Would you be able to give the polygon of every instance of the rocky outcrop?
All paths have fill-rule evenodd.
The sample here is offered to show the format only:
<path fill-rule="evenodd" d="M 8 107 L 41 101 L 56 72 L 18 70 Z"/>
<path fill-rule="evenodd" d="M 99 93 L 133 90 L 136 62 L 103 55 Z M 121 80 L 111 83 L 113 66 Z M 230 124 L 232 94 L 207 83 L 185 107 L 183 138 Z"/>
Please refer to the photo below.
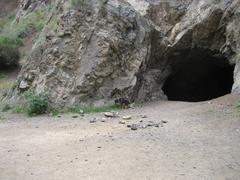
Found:
<path fill-rule="evenodd" d="M 54 0 L 19 0 L 19 9 L 16 16 L 16 22 L 18 22 L 19 21 L 21 17 L 25 16 L 34 11 L 35 11 L 35 10 L 48 5 L 52 2 L 54 2 Z"/>
<path fill-rule="evenodd" d="M 167 98 L 162 90 L 164 84 L 167 78 L 173 71 L 173 64 L 184 59 L 209 56 L 214 58 L 225 59 L 227 64 L 237 64 L 236 57 L 239 47 L 240 20 L 239 15 L 240 0 L 221 1 L 211 0 L 183 0 L 179 1 L 143 0 L 130 0 L 126 1 L 118 0 L 90 0 L 72 8 L 69 1 L 61 1 L 57 8 L 54 16 L 50 18 L 40 38 L 35 45 L 28 61 L 24 66 L 18 78 L 18 87 L 11 96 L 11 100 L 18 100 L 22 92 L 32 87 L 38 92 L 49 91 L 51 105 L 55 107 L 67 107 L 76 105 L 89 104 L 100 105 L 113 102 L 115 98 L 125 97 L 133 101 L 147 101 Z M 235 69 L 235 82 L 233 92 L 239 91 L 240 83 L 239 84 L 240 75 L 239 68 Z"/>

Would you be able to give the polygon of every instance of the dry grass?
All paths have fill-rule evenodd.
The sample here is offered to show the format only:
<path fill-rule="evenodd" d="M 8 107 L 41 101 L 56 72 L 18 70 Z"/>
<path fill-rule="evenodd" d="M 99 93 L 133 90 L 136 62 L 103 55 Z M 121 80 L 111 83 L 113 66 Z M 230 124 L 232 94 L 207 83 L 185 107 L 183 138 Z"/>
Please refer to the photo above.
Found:
<path fill-rule="evenodd" d="M 8 80 L 10 79 L 4 78 L 2 79 L 0 79 L 0 95 L 2 95 L 9 89 L 13 86 L 14 82 L 14 80 L 12 79 Z"/>

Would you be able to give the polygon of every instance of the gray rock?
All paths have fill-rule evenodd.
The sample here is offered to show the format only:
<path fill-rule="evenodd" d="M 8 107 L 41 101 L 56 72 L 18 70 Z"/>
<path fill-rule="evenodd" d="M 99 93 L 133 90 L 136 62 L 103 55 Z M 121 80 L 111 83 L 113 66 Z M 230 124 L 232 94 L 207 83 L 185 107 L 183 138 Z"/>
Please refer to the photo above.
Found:
<path fill-rule="evenodd" d="M 73 115 L 72 118 L 76 119 L 76 118 L 80 117 L 77 115 Z"/>
<path fill-rule="evenodd" d="M 112 118 L 117 117 L 117 114 L 119 113 L 115 112 L 107 112 L 103 114 L 105 115 L 104 116 L 108 118 Z"/>
<path fill-rule="evenodd" d="M 131 130 L 137 130 L 138 129 L 138 125 L 136 124 L 132 124 L 131 126 Z"/>
<path fill-rule="evenodd" d="M 129 120 L 133 118 L 130 116 L 123 116 L 122 119 L 125 120 Z"/>
<path fill-rule="evenodd" d="M 126 124 L 126 121 L 119 121 L 119 124 Z"/>
<path fill-rule="evenodd" d="M 94 118 L 88 122 L 92 123 L 96 123 L 97 122 L 96 118 Z"/>
<path fill-rule="evenodd" d="M 233 92 L 240 93 L 240 62 L 237 55 L 240 44 L 240 20 L 239 16 L 240 6 L 240 0 L 225 1 L 205 0 L 174 0 L 170 1 L 150 0 L 109 0 L 104 3 L 98 0 L 88 0 L 84 9 L 70 9 L 68 1 L 32 0 L 33 1 L 23 0 L 17 17 L 18 19 L 32 11 L 45 5 L 50 2 L 56 3 L 55 13 L 51 11 L 49 20 L 31 52 L 18 77 L 17 89 L 9 96 L 9 100 L 20 101 L 24 89 L 33 88 L 38 92 L 43 92 L 46 88 L 49 92 L 50 106 L 64 108 L 75 106 L 101 103 L 106 104 L 111 104 L 115 98 L 126 97 L 137 102 L 151 101 L 156 99 L 163 100 L 167 98 L 162 89 L 167 78 L 171 75 L 175 61 L 183 62 L 190 57 L 194 60 L 200 55 L 210 55 L 214 58 L 227 60 L 223 64 L 231 64 L 235 65 Z M 49 30 L 54 31 L 49 34 Z"/>

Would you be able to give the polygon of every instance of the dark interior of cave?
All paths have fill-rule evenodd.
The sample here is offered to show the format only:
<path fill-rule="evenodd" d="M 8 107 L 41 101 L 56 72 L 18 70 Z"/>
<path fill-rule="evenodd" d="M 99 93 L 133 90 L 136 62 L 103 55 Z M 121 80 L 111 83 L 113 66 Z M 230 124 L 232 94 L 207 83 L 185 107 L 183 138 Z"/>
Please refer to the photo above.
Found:
<path fill-rule="evenodd" d="M 202 101 L 209 100 L 225 95 L 231 92 L 232 87 L 233 83 L 233 76 L 234 66 L 230 65 L 227 59 L 223 58 L 216 58 L 209 56 L 203 56 L 199 55 L 189 58 L 184 59 L 183 61 L 179 60 L 172 64 L 171 69 L 171 75 L 167 79 L 164 85 L 163 90 L 167 96 L 169 100 L 179 101 L 196 102 Z"/>

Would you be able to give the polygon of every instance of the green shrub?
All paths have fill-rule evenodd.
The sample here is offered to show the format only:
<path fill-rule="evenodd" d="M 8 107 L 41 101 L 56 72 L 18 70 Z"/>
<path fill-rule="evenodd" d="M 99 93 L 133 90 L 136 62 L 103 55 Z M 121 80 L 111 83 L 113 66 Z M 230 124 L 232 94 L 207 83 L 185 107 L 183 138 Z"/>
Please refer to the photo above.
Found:
<path fill-rule="evenodd" d="M 24 95 L 27 103 L 26 111 L 29 116 L 38 115 L 46 113 L 46 111 L 48 107 L 48 101 L 49 101 L 48 97 L 48 93 L 46 92 L 45 92 L 41 94 L 37 94 L 35 90 L 31 89 L 27 91 L 26 91 Z"/>
<path fill-rule="evenodd" d="M 12 108 L 7 104 L 5 104 L 2 109 L 2 112 L 6 112 L 10 110 Z"/>
<path fill-rule="evenodd" d="M 10 34 L 4 34 L 0 35 L 0 45 L 3 45 L 14 46 L 18 47 L 23 45 L 22 39 L 19 38 L 15 36 L 11 36 Z"/>
<path fill-rule="evenodd" d="M 26 113 L 26 108 L 23 107 L 25 106 L 20 105 L 16 105 L 12 108 L 12 112 L 15 113 Z"/>
<path fill-rule="evenodd" d="M 17 66 L 18 64 L 19 58 L 20 60 L 20 55 L 17 47 L 10 46 L 4 45 L 0 45 L 0 67 Z"/>

